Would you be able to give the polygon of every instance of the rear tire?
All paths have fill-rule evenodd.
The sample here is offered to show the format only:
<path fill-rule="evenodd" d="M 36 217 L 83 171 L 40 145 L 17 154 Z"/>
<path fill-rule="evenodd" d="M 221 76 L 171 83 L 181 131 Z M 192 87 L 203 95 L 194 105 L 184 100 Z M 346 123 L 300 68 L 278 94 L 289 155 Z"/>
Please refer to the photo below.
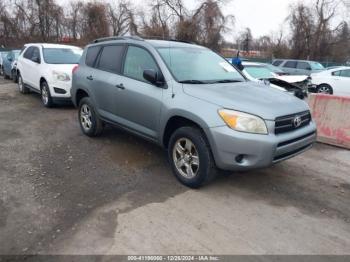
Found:
<path fill-rule="evenodd" d="M 29 93 L 29 90 L 25 85 L 23 81 L 23 79 L 21 75 L 19 73 L 18 76 L 18 88 L 20 93 L 25 94 Z"/>
<path fill-rule="evenodd" d="M 168 149 L 168 157 L 174 174 L 179 181 L 186 186 L 192 188 L 199 188 L 214 179 L 217 174 L 217 170 L 211 151 L 210 147 L 202 131 L 195 127 L 181 127 L 173 133 L 170 139 Z"/>
<path fill-rule="evenodd" d="M 43 81 L 41 84 L 41 98 L 42 102 L 45 107 L 50 108 L 54 106 L 54 104 L 51 96 L 49 87 L 46 81 Z"/>
<path fill-rule="evenodd" d="M 322 84 L 318 86 L 317 89 L 317 93 L 326 94 L 332 95 L 333 94 L 333 90 L 331 86 L 327 84 Z"/>
<path fill-rule="evenodd" d="M 3 78 L 5 79 L 9 79 L 9 76 L 6 75 L 5 70 L 3 73 Z"/>
<path fill-rule="evenodd" d="M 83 98 L 82 98 L 79 104 L 78 117 L 79 122 L 82 132 L 87 136 L 91 137 L 95 137 L 100 136 L 103 130 L 103 123 L 99 117 L 96 112 L 96 110 L 90 98 L 89 97 L 85 97 Z"/>

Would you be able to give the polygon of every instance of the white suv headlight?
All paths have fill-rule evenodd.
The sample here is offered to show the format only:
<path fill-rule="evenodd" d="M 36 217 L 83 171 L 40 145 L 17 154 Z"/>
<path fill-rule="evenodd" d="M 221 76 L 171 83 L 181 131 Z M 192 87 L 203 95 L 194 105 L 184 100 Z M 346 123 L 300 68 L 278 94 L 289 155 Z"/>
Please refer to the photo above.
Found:
<path fill-rule="evenodd" d="M 61 81 L 70 81 L 70 77 L 67 73 L 56 71 L 52 71 L 53 78 L 56 80 Z"/>
<path fill-rule="evenodd" d="M 256 116 L 241 112 L 232 110 L 224 109 L 220 110 L 219 109 L 219 114 L 226 124 L 231 128 L 237 131 L 249 133 L 260 134 L 268 134 L 267 126 L 266 125 L 265 121 L 261 118 Z"/>

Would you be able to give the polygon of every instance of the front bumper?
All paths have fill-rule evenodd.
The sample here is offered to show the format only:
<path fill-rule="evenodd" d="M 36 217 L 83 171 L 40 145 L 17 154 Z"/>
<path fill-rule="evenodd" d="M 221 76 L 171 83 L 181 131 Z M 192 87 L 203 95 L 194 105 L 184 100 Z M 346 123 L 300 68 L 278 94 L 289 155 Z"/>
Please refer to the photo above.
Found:
<path fill-rule="evenodd" d="M 239 171 L 267 167 L 293 157 L 306 151 L 311 148 L 316 140 L 317 133 L 316 126 L 313 121 L 307 126 L 295 131 L 277 135 L 270 131 L 274 129 L 274 122 L 270 121 L 268 122 L 269 135 L 261 135 L 244 133 L 235 131 L 225 126 L 213 128 L 209 129 L 209 135 L 208 135 L 216 164 L 220 168 L 226 170 Z"/>
<path fill-rule="evenodd" d="M 70 100 L 71 96 L 71 90 L 72 82 L 70 81 L 65 82 L 63 81 L 53 81 L 49 83 L 50 92 L 53 99 L 60 100 L 65 100 L 65 98 Z"/>
<path fill-rule="evenodd" d="M 317 91 L 317 87 L 319 87 L 315 84 L 310 84 L 308 87 L 308 91 L 312 93 L 316 93 Z"/>

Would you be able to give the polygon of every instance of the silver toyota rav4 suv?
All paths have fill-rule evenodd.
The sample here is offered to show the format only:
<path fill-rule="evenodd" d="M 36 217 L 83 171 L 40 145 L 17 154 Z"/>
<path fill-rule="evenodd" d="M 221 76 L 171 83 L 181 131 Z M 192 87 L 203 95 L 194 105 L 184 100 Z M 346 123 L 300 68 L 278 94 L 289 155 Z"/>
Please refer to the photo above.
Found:
<path fill-rule="evenodd" d="M 110 37 L 96 40 L 85 48 L 79 66 L 73 69 L 73 84 L 71 93 L 73 102 L 78 108 L 79 122 L 83 133 L 88 136 L 100 135 L 105 123 L 113 124 L 160 145 L 167 150 L 172 170 L 179 181 L 189 187 L 196 188 L 209 181 L 220 170 L 236 171 L 267 167 L 295 156 L 311 148 L 316 138 L 316 127 L 311 117 L 308 105 L 303 101 L 291 95 L 248 80 L 234 67 L 223 58 L 205 47 L 176 41 L 147 40 L 137 37 Z"/>

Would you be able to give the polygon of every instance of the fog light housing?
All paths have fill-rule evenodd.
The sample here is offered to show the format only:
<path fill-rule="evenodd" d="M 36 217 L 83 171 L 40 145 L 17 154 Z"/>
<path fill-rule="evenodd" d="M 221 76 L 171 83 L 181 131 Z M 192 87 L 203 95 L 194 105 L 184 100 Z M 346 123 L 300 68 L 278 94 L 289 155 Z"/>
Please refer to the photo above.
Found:
<path fill-rule="evenodd" d="M 236 155 L 235 161 L 240 164 L 242 164 L 244 161 L 244 157 L 246 156 L 242 155 L 238 155 L 237 157 Z"/>
<path fill-rule="evenodd" d="M 67 92 L 63 89 L 55 87 L 54 88 L 55 93 L 60 94 L 66 94 Z"/>

